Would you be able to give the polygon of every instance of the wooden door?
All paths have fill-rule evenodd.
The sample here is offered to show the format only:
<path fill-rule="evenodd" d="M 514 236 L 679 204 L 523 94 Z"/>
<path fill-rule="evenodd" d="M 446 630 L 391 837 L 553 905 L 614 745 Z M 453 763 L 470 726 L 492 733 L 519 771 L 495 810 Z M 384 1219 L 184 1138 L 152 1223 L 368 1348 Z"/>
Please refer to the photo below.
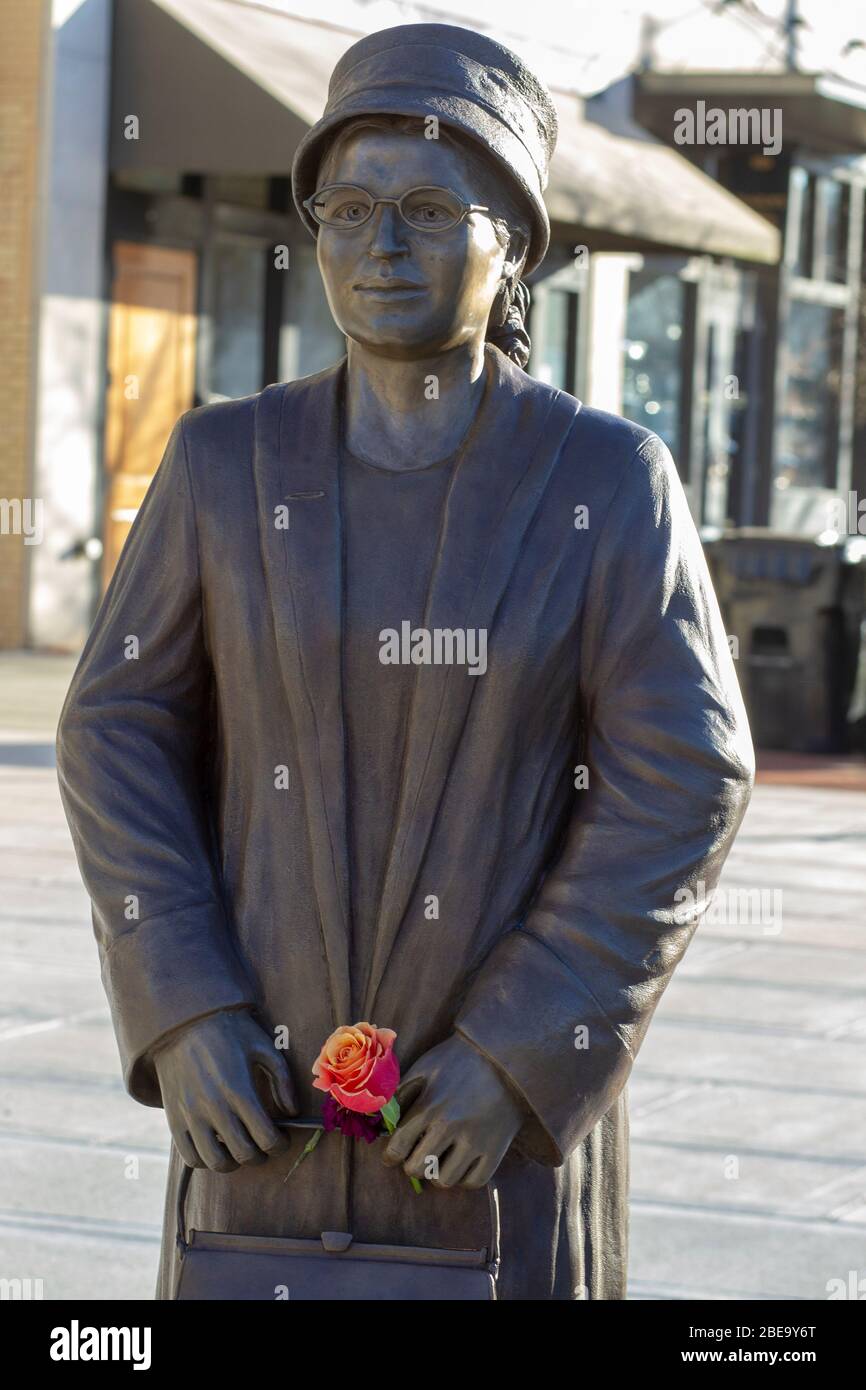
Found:
<path fill-rule="evenodd" d="M 107 584 L 132 523 L 160 461 L 174 422 L 193 403 L 195 362 L 197 261 L 195 252 L 117 241 L 113 248 L 113 274 L 108 347 L 109 379 L 106 410 L 105 493 L 103 583 Z"/>

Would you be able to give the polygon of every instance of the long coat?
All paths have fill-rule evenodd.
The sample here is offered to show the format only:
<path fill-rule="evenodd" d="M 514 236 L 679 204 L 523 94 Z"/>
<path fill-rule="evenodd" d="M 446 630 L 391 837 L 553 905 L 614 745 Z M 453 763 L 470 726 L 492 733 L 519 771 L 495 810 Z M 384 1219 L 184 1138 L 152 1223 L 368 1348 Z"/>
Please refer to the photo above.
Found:
<path fill-rule="evenodd" d="M 531 379 L 490 346 L 480 420 L 451 483 L 427 602 L 426 627 L 488 631 L 487 672 L 475 676 L 453 663 L 418 668 L 376 937 L 364 976 L 360 1017 L 396 1030 L 402 1070 L 455 1029 L 505 1075 L 526 1104 L 527 1119 L 496 1175 L 502 1219 L 502 1299 L 613 1299 L 625 1297 L 628 1178 L 626 1080 L 656 1005 L 712 891 L 748 800 L 754 769 L 748 726 L 701 548 L 669 451 L 656 435 Z M 343 703 L 364 697 L 341 683 L 341 508 L 338 471 L 344 362 L 316 376 L 188 412 L 178 422 L 121 557 L 71 686 L 57 738 L 61 788 L 87 890 L 127 1088 L 142 1104 L 161 1105 L 150 1049 L 170 1031 L 218 1009 L 251 1005 L 266 1029 L 289 1028 L 289 1057 L 305 1114 L 319 1112 L 310 1067 L 329 1031 L 350 1019 L 350 903 Z M 324 1229 L 352 1230 L 358 1240 L 479 1248 L 489 1239 L 486 1193 L 428 1186 L 416 1197 L 402 1171 L 381 1164 L 380 1149 L 330 1134 L 285 1184 L 289 1155 L 226 1175 L 197 1170 L 191 1183 L 189 1223 L 200 1229 L 315 1237 Z M 175 1273 L 173 1200 L 181 1162 L 172 1149 L 159 1296 L 171 1298 Z"/>

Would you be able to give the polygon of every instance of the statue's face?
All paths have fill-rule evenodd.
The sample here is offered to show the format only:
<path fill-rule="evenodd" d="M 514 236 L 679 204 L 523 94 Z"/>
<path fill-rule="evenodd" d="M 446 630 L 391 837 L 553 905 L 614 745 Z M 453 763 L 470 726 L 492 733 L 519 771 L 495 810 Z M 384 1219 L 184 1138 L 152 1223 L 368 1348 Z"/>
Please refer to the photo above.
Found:
<path fill-rule="evenodd" d="M 503 274 L 509 274 L 508 250 L 500 244 L 489 215 L 471 212 L 457 226 L 445 231 L 420 231 L 407 224 L 394 205 L 379 205 L 364 225 L 348 228 L 318 228 L 318 261 L 331 311 L 338 326 L 350 339 L 382 355 L 420 358 L 484 339 L 490 310 Z M 435 186 L 448 188 L 466 203 L 494 207 L 490 195 L 496 191 L 450 143 L 399 132 L 362 129 L 344 143 L 327 168 L 324 184 L 355 184 L 377 197 L 397 198 L 412 188 Z"/>

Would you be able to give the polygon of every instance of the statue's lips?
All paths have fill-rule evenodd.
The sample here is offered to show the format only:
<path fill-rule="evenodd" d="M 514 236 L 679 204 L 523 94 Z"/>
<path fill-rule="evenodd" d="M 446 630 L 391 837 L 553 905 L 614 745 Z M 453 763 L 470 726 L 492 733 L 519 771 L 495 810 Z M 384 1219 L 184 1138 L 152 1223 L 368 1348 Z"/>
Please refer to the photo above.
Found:
<path fill-rule="evenodd" d="M 427 287 L 420 283 L 396 278 L 387 280 L 363 281 L 355 284 L 354 290 L 367 296 L 380 299 L 395 300 L 416 298 L 426 293 Z"/>

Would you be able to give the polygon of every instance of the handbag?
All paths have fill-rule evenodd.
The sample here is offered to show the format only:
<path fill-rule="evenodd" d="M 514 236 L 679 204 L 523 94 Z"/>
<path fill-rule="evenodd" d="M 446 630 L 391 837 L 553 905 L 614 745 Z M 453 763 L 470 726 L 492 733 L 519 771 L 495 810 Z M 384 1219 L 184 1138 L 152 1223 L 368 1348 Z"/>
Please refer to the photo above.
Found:
<path fill-rule="evenodd" d="M 203 1300 L 386 1301 L 450 1301 L 495 1300 L 499 1263 L 499 1197 L 492 1184 L 487 1184 L 491 1237 L 490 1246 L 475 1250 L 360 1243 L 348 1232 L 323 1231 L 318 1239 L 252 1236 L 186 1229 L 186 1201 L 193 1170 L 185 1165 L 178 1186 L 176 1213 L 176 1244 L 181 1265 L 174 1299 L 182 1301 Z M 279 1123 L 281 1128 L 310 1130 L 322 1127 L 320 1120 L 296 1119 Z"/>

